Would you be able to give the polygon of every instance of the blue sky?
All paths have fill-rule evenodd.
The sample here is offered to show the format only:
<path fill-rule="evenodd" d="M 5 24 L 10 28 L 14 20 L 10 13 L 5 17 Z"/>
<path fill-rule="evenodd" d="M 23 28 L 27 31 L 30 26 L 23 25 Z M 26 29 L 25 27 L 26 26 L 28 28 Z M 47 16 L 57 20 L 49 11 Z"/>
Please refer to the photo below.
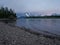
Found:
<path fill-rule="evenodd" d="M 52 12 L 52 11 L 55 12 L 53 11 L 59 12 L 60 10 L 60 0 L 0 0 L 0 6 L 5 6 L 6 8 L 6 6 L 13 9 L 17 12 L 22 12 L 31 11 L 35 11 L 39 12 L 39 11 Z"/>

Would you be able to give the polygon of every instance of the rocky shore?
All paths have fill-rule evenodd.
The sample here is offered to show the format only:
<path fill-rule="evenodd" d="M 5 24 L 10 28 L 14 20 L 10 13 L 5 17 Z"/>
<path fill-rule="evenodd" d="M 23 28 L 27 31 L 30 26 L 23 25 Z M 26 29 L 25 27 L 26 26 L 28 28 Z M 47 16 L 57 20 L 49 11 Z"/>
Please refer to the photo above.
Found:
<path fill-rule="evenodd" d="M 2 22 L 0 22 L 0 45 L 60 45 L 60 40 L 59 40 L 56 38 L 49 38 L 44 36 L 40 34 L 37 34 L 32 32 L 32 33 L 28 31 L 25 30 L 27 29 L 23 29 L 18 27 L 13 26 L 9 26 L 9 25 Z"/>

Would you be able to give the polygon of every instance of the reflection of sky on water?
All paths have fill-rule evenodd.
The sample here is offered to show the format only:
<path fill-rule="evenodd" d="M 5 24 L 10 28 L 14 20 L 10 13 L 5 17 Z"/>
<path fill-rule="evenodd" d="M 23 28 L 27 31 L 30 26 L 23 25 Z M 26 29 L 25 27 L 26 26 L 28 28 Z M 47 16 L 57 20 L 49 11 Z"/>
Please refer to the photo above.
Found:
<path fill-rule="evenodd" d="M 45 31 L 47 31 L 55 34 L 59 34 L 60 36 L 60 19 L 19 19 L 18 21 L 17 19 L 17 24 L 15 25 L 19 26 L 29 28 L 33 30 L 40 31 L 40 30 Z"/>

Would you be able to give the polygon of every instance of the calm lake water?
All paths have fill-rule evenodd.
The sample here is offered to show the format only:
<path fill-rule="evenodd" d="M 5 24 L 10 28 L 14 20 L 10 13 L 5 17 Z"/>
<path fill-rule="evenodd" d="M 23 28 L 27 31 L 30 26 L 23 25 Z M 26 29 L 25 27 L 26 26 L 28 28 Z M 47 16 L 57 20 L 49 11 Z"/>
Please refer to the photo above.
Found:
<path fill-rule="evenodd" d="M 36 32 L 43 31 L 55 34 L 60 35 L 60 19 L 45 19 L 35 18 L 32 18 L 28 19 L 17 19 L 16 24 L 16 26 L 28 28 L 33 30 L 34 31 L 38 31 Z"/>

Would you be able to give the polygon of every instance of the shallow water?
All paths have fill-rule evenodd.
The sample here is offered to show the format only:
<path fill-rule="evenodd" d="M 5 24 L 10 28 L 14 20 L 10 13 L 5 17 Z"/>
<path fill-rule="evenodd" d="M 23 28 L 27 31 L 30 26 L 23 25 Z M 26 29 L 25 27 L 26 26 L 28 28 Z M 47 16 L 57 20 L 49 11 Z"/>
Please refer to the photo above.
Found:
<path fill-rule="evenodd" d="M 60 35 L 60 19 L 47 19 L 35 18 L 31 18 L 29 19 L 17 19 L 16 23 L 15 24 L 16 26 L 28 28 L 33 30 L 34 31 L 38 31 L 36 32 L 43 31 L 55 34 Z"/>

